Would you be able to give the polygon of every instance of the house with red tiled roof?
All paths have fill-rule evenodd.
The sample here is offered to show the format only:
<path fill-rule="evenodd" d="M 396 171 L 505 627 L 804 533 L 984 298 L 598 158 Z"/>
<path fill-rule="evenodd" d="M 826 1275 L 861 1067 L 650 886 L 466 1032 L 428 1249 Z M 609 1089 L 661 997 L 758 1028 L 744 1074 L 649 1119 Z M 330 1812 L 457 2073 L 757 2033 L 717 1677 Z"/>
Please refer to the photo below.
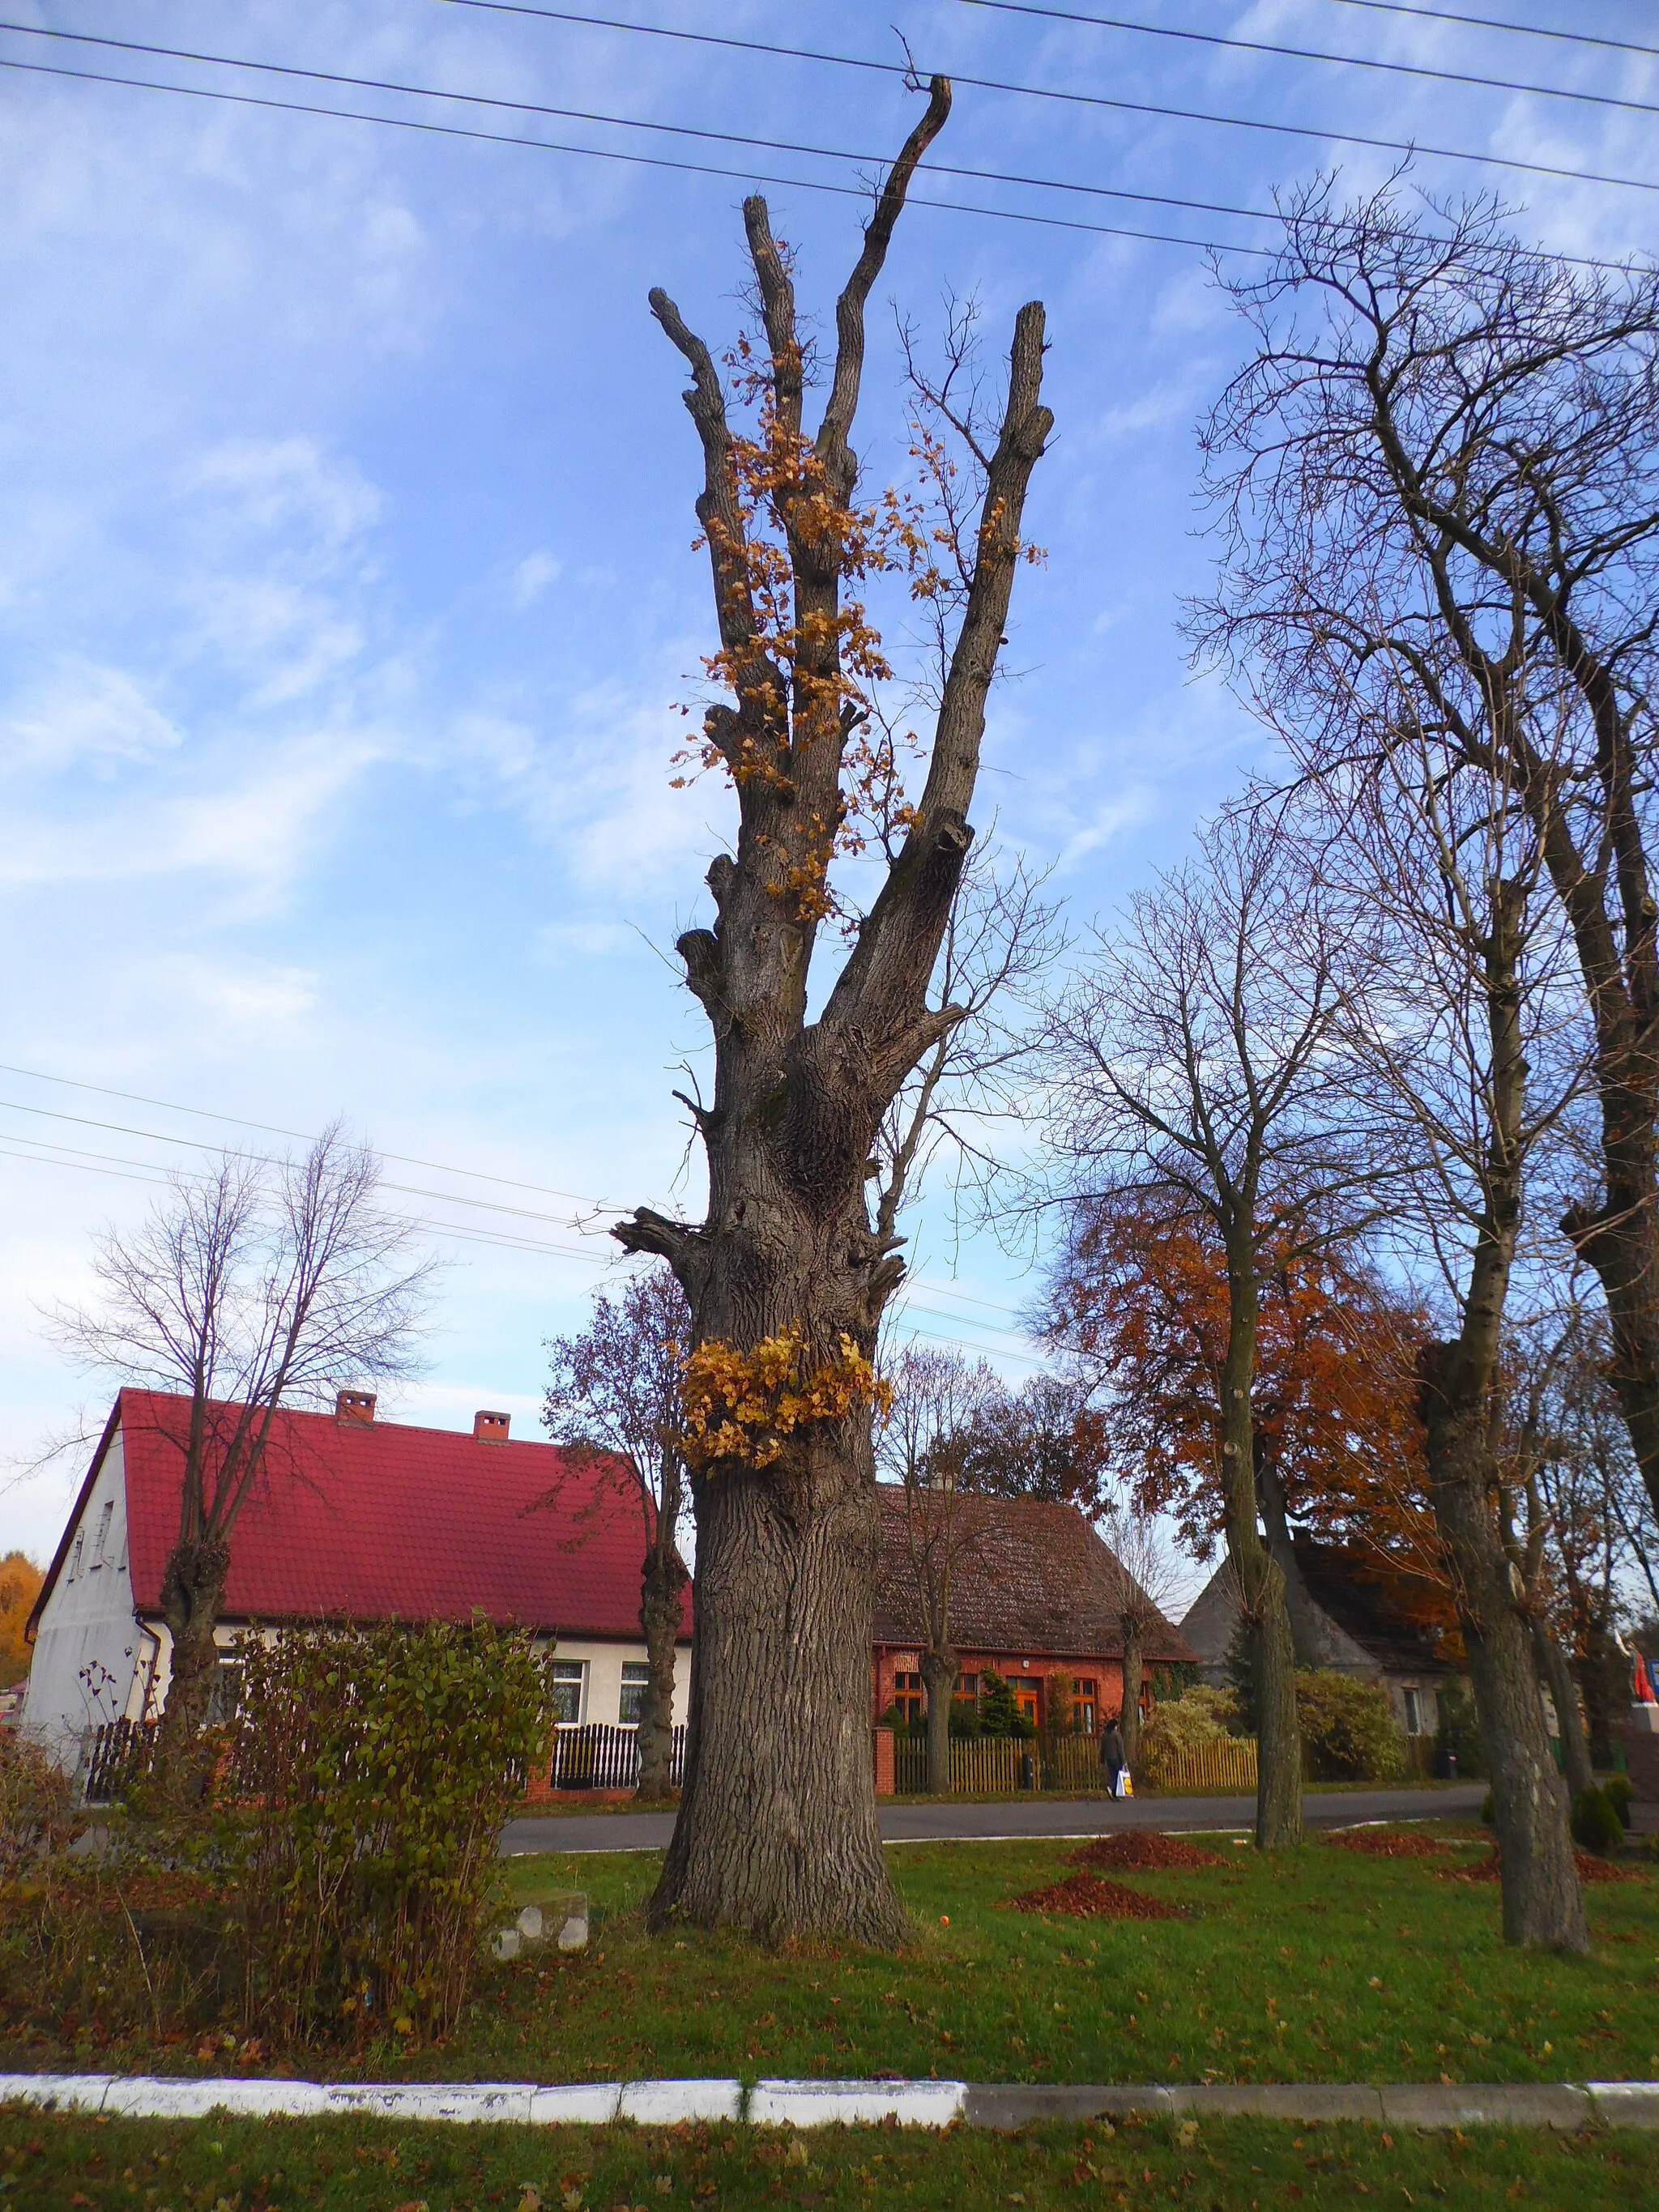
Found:
<path fill-rule="evenodd" d="M 1071 1683 L 1076 1725 L 1093 1734 L 1121 1709 L 1125 1569 L 1091 1522 L 1075 1507 L 1048 1500 L 958 1493 L 933 1509 L 935 1522 L 947 1513 L 951 1638 L 960 1661 L 957 1697 L 976 1701 L 987 1669 L 1009 1682 L 1018 1708 L 1039 1729 L 1047 1723 L 1052 1677 L 1064 1674 Z M 945 1551 L 917 1540 L 901 1486 L 878 1485 L 881 1533 L 872 1650 L 872 1708 L 878 1719 L 895 1707 L 906 1721 L 920 1718 L 923 1707 L 924 1575 L 938 1572 Z M 1150 1607 L 1153 1625 L 1144 1636 L 1143 1659 L 1147 1670 L 1196 1659 L 1177 1628 Z"/>
<path fill-rule="evenodd" d="M 551 1640 L 562 1726 L 629 1728 L 635 1723 L 647 1656 L 639 1618 L 645 1534 L 638 1492 L 620 1464 L 511 1437 L 508 1415 L 480 1411 L 470 1434 L 378 1420 L 368 1393 L 341 1392 L 334 1414 L 285 1409 L 276 1413 L 262 1469 L 235 1524 L 219 1641 L 228 1668 L 241 1633 L 313 1621 L 467 1620 L 475 1611 Z M 179 1530 L 188 1398 L 127 1389 L 119 1393 L 27 1624 L 33 1652 L 21 1725 L 70 1766 L 100 1723 L 153 1719 L 166 1699 L 171 1641 L 160 1607 L 162 1572 Z M 682 1724 L 689 1688 L 691 1607 L 686 1590 L 673 1717 Z"/>

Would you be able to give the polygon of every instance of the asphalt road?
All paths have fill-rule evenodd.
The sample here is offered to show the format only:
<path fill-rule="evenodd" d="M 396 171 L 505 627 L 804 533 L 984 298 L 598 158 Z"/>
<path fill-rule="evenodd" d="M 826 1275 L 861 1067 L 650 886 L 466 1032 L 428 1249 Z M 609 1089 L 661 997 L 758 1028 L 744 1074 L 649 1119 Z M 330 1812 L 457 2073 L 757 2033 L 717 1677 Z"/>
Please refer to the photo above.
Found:
<path fill-rule="evenodd" d="M 1120 1829 L 1203 1832 L 1250 1829 L 1255 1804 L 1250 1797 L 1198 1796 L 1175 1798 L 1056 1800 L 1036 1798 L 979 1803 L 953 1802 L 882 1806 L 879 1814 L 883 1838 L 889 1843 L 1085 1837 Z M 660 1850 L 672 1837 L 674 1814 L 623 1813 L 520 1818 L 505 1827 L 499 1849 L 505 1854 Z M 1315 1828 L 1370 1821 L 1467 1816 L 1479 1810 L 1486 1786 L 1476 1782 L 1436 1789 L 1392 1789 L 1310 1794 L 1304 1800 L 1304 1823 Z"/>

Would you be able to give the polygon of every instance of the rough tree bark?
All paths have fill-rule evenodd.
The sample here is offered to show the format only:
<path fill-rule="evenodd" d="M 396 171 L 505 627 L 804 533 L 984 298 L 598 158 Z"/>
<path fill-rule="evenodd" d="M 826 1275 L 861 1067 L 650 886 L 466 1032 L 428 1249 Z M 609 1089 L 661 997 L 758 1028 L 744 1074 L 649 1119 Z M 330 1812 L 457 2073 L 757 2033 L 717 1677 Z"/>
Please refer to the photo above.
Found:
<path fill-rule="evenodd" d="M 1237 1581 L 1252 1667 L 1258 1725 L 1258 1776 L 1255 1842 L 1261 1850 L 1277 1850 L 1301 1841 L 1301 1750 L 1295 1686 L 1296 1664 L 1284 1575 L 1259 1528 L 1251 1395 L 1255 1373 L 1259 1297 L 1254 1246 L 1247 1240 L 1242 1251 L 1228 1254 L 1230 1311 L 1228 1342 L 1222 1378 L 1222 1483 L 1225 1540 Z"/>
<path fill-rule="evenodd" d="M 166 1561 L 161 1595 L 161 1612 L 171 1637 L 169 1684 L 157 1731 L 155 1768 L 166 1789 L 181 1798 L 200 1795 L 212 1762 L 201 1744 L 207 1723 L 218 1661 L 215 1628 L 221 1613 L 231 1561 L 228 1535 L 179 1540 Z"/>
<path fill-rule="evenodd" d="M 1565 1776 L 1570 1796 L 1574 1798 L 1595 1783 L 1590 1751 L 1580 1705 L 1578 1687 L 1563 1649 L 1546 1622 L 1534 1613 L 1531 1621 L 1534 1653 L 1539 1673 L 1553 1704 L 1559 1723 Z"/>
<path fill-rule="evenodd" d="M 696 1346 L 753 1347 L 798 1332 L 807 1376 L 840 1358 L 844 1337 L 866 1361 L 903 1265 L 867 1218 L 866 1171 L 884 1112 L 955 1010 L 929 1015 L 926 995 L 966 855 L 986 699 L 1006 626 L 1026 488 L 1053 422 L 1040 403 L 1043 311 L 1029 304 L 1016 319 L 1008 392 L 923 791 L 896 855 L 817 1021 L 807 1021 L 808 977 L 834 840 L 846 817 L 845 754 L 863 714 L 842 668 L 848 540 L 858 463 L 849 442 L 863 370 L 865 310 L 915 167 L 949 113 L 950 86 L 935 77 L 927 110 L 884 184 L 837 311 L 828 401 L 815 439 L 803 436 L 804 363 L 789 262 L 774 240 L 763 199 L 744 202 L 744 228 L 766 331 L 765 383 L 780 469 L 764 496 L 784 535 L 793 606 L 787 647 L 768 629 L 725 396 L 711 356 L 664 292 L 652 294 L 653 313 L 693 373 L 687 404 L 702 443 L 706 483 L 697 507 L 710 554 L 722 657 L 737 702 L 709 710 L 704 734 L 737 787 L 738 848 L 709 868 L 716 925 L 683 935 L 678 948 L 714 1036 L 714 1102 L 694 1109 L 709 1171 L 707 1218 L 695 1227 L 643 1209 L 613 1231 L 627 1249 L 666 1257 L 689 1296 Z M 897 1944 L 908 1925 L 886 1872 L 876 1819 L 870 1729 L 870 1618 L 878 1534 L 871 1421 L 867 1408 L 797 1426 L 767 1465 L 732 1457 L 693 1468 L 696 1619 L 684 1800 L 650 1917 L 738 1925 L 772 1941 L 816 1934 Z"/>
<path fill-rule="evenodd" d="M 947 1796 L 951 1790 L 950 1718 L 960 1669 L 957 1654 L 947 1646 L 930 1646 L 922 1654 L 922 1672 L 926 1697 L 927 1787 L 929 1796 Z"/>
<path fill-rule="evenodd" d="M 1524 1167 L 1523 1125 L 1527 1070 L 1517 981 L 1517 945 L 1524 915 L 1525 887 L 1504 881 L 1493 885 L 1489 933 L 1485 947 L 1485 994 L 1491 1046 L 1485 1212 L 1479 1227 L 1457 1338 L 1426 1346 L 1419 1366 L 1430 1492 L 1450 1573 L 1492 1785 L 1505 1939 L 1520 1945 L 1584 1953 L 1589 1939 L 1569 1826 L 1566 1795 L 1550 1754 L 1526 1596 L 1497 1520 L 1494 1425 L 1503 1316 L 1522 1217 Z"/>
<path fill-rule="evenodd" d="M 1140 1699 L 1144 1677 L 1144 1635 L 1139 1610 L 1132 1607 L 1125 1611 L 1121 1623 L 1123 1644 L 1122 1674 L 1119 1720 L 1126 1765 L 1133 1773 L 1138 1759 L 1141 1732 Z"/>
<path fill-rule="evenodd" d="M 1272 1454 L 1264 1448 L 1258 1431 L 1256 1458 L 1256 1478 L 1267 1546 L 1280 1569 L 1285 1584 L 1287 1613 L 1297 1666 L 1317 1670 L 1329 1665 L 1329 1642 L 1310 1595 L 1294 1552 L 1285 1504 L 1283 1478 Z"/>

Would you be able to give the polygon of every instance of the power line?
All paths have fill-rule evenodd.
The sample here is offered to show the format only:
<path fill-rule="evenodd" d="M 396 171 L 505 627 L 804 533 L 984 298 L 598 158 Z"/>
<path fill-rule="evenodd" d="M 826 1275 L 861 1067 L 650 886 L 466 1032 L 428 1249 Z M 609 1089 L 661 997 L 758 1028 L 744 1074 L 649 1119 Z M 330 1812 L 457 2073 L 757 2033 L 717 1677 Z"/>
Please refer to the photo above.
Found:
<path fill-rule="evenodd" d="M 1446 70 L 1425 65 L 1336 53 L 1184 28 L 1146 23 L 1039 3 L 1039 0 L 963 0 L 963 3 L 994 11 L 1083 25 L 1169 40 L 1436 81 L 1471 88 L 1559 99 L 1641 113 L 1659 114 L 1659 106 L 1571 88 L 1554 87 Z"/>
<path fill-rule="evenodd" d="M 1130 100 L 1101 94 L 987 78 L 946 70 L 955 83 L 965 87 L 1062 103 L 1257 131 L 1406 155 L 1421 155 L 1557 179 L 1648 191 L 1659 191 L 1659 180 L 1614 176 L 1472 151 L 1360 136 L 1356 134 Z M 909 80 L 914 73 L 910 65 L 722 34 L 642 23 L 534 4 L 532 0 L 440 0 L 440 4 L 464 7 L 487 13 L 525 17 L 788 59 L 803 60 Z"/>
<path fill-rule="evenodd" d="M 237 57 L 21 25 L 0 20 L 0 31 L 111 48 L 127 52 L 296 78 L 350 88 L 437 100 L 633 131 L 642 131 L 843 161 L 885 164 L 888 156 L 627 116 L 580 110 L 397 81 L 380 80 Z M 946 164 L 929 160 L 921 166 L 936 174 L 1157 204 L 1261 221 L 1276 220 L 1275 210 L 1240 207 L 1057 179 Z"/>
<path fill-rule="evenodd" d="M 398 118 L 201 87 L 174 84 L 0 58 L 0 69 L 172 94 L 273 111 L 345 120 L 468 141 L 582 156 L 609 161 L 856 199 L 867 204 L 872 195 L 865 188 L 775 174 L 752 168 L 738 169 L 539 139 L 406 118 Z M 925 197 L 913 192 L 907 194 L 906 205 L 1102 236 L 1189 247 L 1207 252 L 1271 258 L 1272 249 L 1065 217 Z"/>
<path fill-rule="evenodd" d="M 309 116 L 347 120 L 421 133 L 759 184 L 868 202 L 869 188 L 604 149 L 225 90 L 0 58 L 0 69 Z M 910 191 L 906 205 L 1092 235 L 1178 246 L 1209 252 L 1272 259 L 1275 248 L 1186 235 L 933 198 Z M 1256 221 L 1278 219 L 1263 211 L 1107 187 L 927 164 L 943 173 L 1242 216 Z M 765 149 L 784 148 L 818 157 L 861 162 L 884 159 L 695 128 L 594 114 L 586 119 L 629 128 L 666 131 Z M 554 115 L 580 113 L 431 88 L 386 84 L 379 88 L 434 99 L 465 100 Z M 375 81 L 327 77 L 325 73 L 228 58 L 189 55 L 179 58 L 366 86 Z M 1624 274 L 1629 263 L 1562 254 L 1541 247 L 1525 249 L 1540 259 Z M 89 42 L 118 46 L 126 42 L 97 40 Z"/>
<path fill-rule="evenodd" d="M 1589 46 L 1646 57 L 1659 54 L 1659 49 L 1595 34 L 1473 15 L 1407 4 L 1404 0 L 1328 0 L 1328 4 L 1338 4 L 1433 22 L 1443 22 Z"/>

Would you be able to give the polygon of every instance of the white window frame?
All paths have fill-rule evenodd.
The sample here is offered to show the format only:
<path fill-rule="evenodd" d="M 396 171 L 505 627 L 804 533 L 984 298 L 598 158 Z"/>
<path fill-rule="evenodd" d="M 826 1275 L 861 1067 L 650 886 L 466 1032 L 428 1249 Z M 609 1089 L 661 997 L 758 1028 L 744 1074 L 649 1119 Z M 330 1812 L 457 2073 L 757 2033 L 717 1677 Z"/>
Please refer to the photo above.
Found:
<path fill-rule="evenodd" d="M 574 1717 L 568 1719 L 560 1717 L 556 1724 L 561 1729 L 580 1727 L 585 1721 L 587 1698 L 588 1679 L 588 1662 L 585 1661 L 556 1659 L 552 1662 L 552 1677 L 556 1695 L 560 1687 L 574 1686 L 576 1692 Z"/>
<path fill-rule="evenodd" d="M 622 1665 L 618 1712 L 618 1726 L 637 1729 L 639 1719 L 637 1709 L 630 1718 L 627 1711 L 629 1692 L 633 1691 L 642 1695 L 649 1682 L 649 1662 L 623 1662 Z"/>

